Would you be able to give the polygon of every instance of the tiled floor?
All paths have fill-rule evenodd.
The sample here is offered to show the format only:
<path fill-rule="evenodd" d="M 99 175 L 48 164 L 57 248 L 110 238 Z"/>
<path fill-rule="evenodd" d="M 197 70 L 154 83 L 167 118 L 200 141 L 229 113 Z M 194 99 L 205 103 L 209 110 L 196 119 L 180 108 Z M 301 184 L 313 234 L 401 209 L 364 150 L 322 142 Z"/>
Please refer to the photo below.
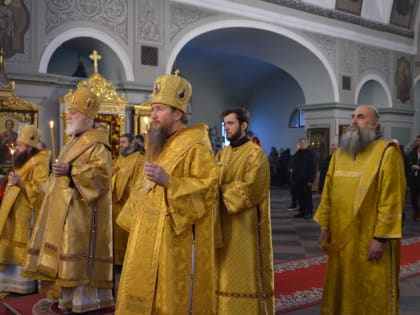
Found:
<path fill-rule="evenodd" d="M 287 209 L 290 204 L 289 190 L 272 187 L 271 194 L 272 230 L 274 257 L 275 262 L 284 261 L 313 256 L 322 254 L 317 242 L 319 233 L 319 227 L 312 219 L 292 218 L 296 211 L 288 211 Z M 400 303 L 401 315 L 420 315 L 420 275 L 400 282 Z M 406 218 L 403 231 L 405 237 L 420 236 L 420 222 L 411 221 L 411 210 L 408 202 L 405 208 Z M 291 315 L 315 315 L 320 313 L 320 306 L 316 305 L 311 307 L 287 313 Z M 315 209 L 319 202 L 320 194 L 314 194 L 313 198 Z"/>

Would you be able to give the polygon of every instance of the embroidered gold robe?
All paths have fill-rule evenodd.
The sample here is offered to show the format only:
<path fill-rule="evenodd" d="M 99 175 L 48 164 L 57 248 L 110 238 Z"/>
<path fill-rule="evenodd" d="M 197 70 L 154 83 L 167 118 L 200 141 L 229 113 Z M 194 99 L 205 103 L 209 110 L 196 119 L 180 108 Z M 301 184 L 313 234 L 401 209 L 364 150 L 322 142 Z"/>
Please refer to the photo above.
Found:
<path fill-rule="evenodd" d="M 30 237 L 31 222 L 32 215 L 36 215 L 40 207 L 43 197 L 42 187 L 47 180 L 49 173 L 49 151 L 42 150 L 33 156 L 20 168 L 15 170 L 16 174 L 20 176 L 22 186 L 8 186 L 5 191 L 5 195 L 0 208 L 0 263 L 5 264 L 22 264 L 26 255 L 26 247 Z"/>
<path fill-rule="evenodd" d="M 217 168 L 208 136 L 208 129 L 206 125 L 199 124 L 187 128 L 182 127 L 166 141 L 163 151 L 155 162 L 161 166 L 169 175 L 169 181 L 165 187 L 146 182 L 144 177 L 138 181 L 117 221 L 121 226 L 130 231 L 127 249 L 122 271 L 117 300 L 116 314 L 125 315 L 135 314 L 178 315 L 188 314 L 192 302 L 192 314 L 197 315 L 215 314 L 215 292 L 216 288 L 214 236 L 215 207 L 217 199 Z M 195 237 L 195 246 L 193 254 L 193 241 Z M 190 280 L 193 273 L 193 282 Z M 192 262 L 194 260 L 194 271 Z"/>
<path fill-rule="evenodd" d="M 123 206 L 127 200 L 134 185 L 139 176 L 143 174 L 144 156 L 139 152 L 134 152 L 126 156 L 119 155 L 113 162 L 113 166 L 114 174 L 112 180 L 113 185 L 112 190 L 113 231 L 114 249 L 114 264 L 118 265 L 122 265 L 128 240 L 128 233 L 117 224 L 116 225 L 116 220 Z"/>
<path fill-rule="evenodd" d="M 71 173 L 72 185 L 69 176 L 56 177 L 52 174 L 47 181 L 46 192 L 30 243 L 24 265 L 22 275 L 36 279 L 54 281 L 57 288 L 66 287 L 88 286 L 100 288 L 112 288 L 112 225 L 111 192 L 111 171 L 112 159 L 107 135 L 102 128 L 92 128 L 76 138 L 72 137 L 60 152 L 59 160 L 71 164 Z M 60 292 L 49 291 L 50 294 L 60 297 Z"/>
<path fill-rule="evenodd" d="M 322 302 L 322 314 L 399 315 L 399 288 L 398 283 L 400 251 L 400 239 L 402 235 L 402 214 L 405 196 L 405 185 L 403 160 L 398 147 L 381 140 L 376 140 L 364 151 L 354 158 L 338 149 L 331 160 L 325 182 L 321 201 L 314 218 L 323 227 L 329 229 L 330 239 L 322 244 L 328 255 L 327 269 Z M 384 252 L 379 260 L 368 261 L 368 246 L 374 237 L 386 239 Z"/>
<path fill-rule="evenodd" d="M 250 314 L 257 315 L 274 314 L 274 283 L 269 191 L 270 187 L 270 177 L 268 160 L 263 150 L 255 143 L 249 141 L 237 147 L 229 146 L 218 152 L 217 159 L 221 167 L 221 210 L 221 220 L 223 235 L 223 247 L 218 250 L 218 314 Z"/>

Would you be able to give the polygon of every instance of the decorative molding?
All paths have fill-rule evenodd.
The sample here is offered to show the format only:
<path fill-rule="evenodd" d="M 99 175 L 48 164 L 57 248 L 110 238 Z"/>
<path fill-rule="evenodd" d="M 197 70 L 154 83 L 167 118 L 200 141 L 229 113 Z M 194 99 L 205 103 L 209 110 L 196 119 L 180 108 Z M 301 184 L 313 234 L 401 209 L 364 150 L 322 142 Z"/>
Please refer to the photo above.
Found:
<path fill-rule="evenodd" d="M 140 42 L 146 42 L 156 44 L 162 44 L 163 32 L 163 5 L 162 0 L 141 0 L 137 2 L 136 11 L 136 40 Z"/>
<path fill-rule="evenodd" d="M 128 40 L 128 0 L 107 0 L 103 1 L 99 0 L 63 0 L 59 1 L 53 0 L 46 0 L 46 33 L 50 32 L 56 28 L 67 22 L 80 21 L 90 21 L 103 26 L 111 30 L 124 40 L 127 44 Z"/>
<path fill-rule="evenodd" d="M 340 64 L 340 72 L 347 75 L 352 75 L 354 72 L 354 49 L 355 43 L 347 40 L 343 40 L 345 41 L 342 41 L 342 55 L 339 59 L 341 63 Z"/>
<path fill-rule="evenodd" d="M 390 63 L 391 65 L 390 56 L 390 52 L 385 50 L 366 46 L 362 45 L 359 45 L 358 50 L 358 72 L 359 78 L 365 71 L 373 71 L 382 74 L 385 80 L 389 80 L 390 76 Z"/>
<path fill-rule="evenodd" d="M 189 25 L 201 19 L 214 15 L 214 14 L 207 11 L 204 11 L 195 7 L 177 4 L 170 3 L 170 41 L 183 29 Z"/>
<path fill-rule="evenodd" d="M 414 38 L 414 32 L 411 30 L 393 25 L 380 23 L 374 21 L 368 20 L 362 17 L 348 13 L 340 11 L 327 9 L 322 7 L 306 3 L 300 0 L 260 0 L 262 1 L 271 3 L 283 6 L 305 12 L 340 21 L 345 22 L 380 31 L 398 35 L 410 38 Z"/>
<path fill-rule="evenodd" d="M 337 40 L 334 38 L 329 36 L 313 33 L 306 33 L 308 37 L 312 39 L 314 43 L 325 55 L 332 65 L 336 65 L 336 46 Z"/>

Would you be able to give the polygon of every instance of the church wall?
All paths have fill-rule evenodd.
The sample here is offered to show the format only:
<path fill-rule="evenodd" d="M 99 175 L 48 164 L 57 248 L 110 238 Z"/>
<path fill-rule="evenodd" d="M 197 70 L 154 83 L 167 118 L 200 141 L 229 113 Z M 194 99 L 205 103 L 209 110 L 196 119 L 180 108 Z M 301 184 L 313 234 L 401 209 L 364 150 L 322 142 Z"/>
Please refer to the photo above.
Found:
<path fill-rule="evenodd" d="M 304 128 L 289 128 L 289 121 L 293 112 L 297 106 L 305 103 L 305 99 L 302 91 L 297 82 L 287 74 L 282 71 L 271 76 L 260 82 L 260 84 L 253 89 L 253 93 L 249 100 L 249 108 L 251 115 L 251 119 L 250 128 L 261 140 L 263 148 L 268 155 L 273 145 L 278 149 L 282 147 L 286 148 L 290 148 L 293 154 L 298 139 L 305 136 L 305 132 Z"/>
<path fill-rule="evenodd" d="M 246 1 L 247 6 L 241 1 L 229 1 L 227 6 L 216 7 L 196 1 L 196 5 L 186 5 L 179 1 L 175 2 L 166 0 L 124 0 L 112 3 L 119 6 L 114 10 L 106 10 L 103 2 L 99 2 L 99 7 L 91 6 L 94 2 L 67 1 L 67 2 L 23 0 L 30 14 L 30 25 L 24 37 L 24 53 L 20 53 L 6 60 L 6 68 L 11 79 L 19 79 L 21 75 L 39 76 L 40 80 L 36 83 L 23 80 L 17 82 L 17 94 L 40 88 L 48 99 L 42 102 L 48 107 L 52 107 L 56 103 L 55 94 L 44 90 L 61 90 L 60 81 L 52 82 L 38 75 L 42 57 L 49 44 L 62 33 L 76 27 L 84 27 L 100 34 L 105 33 L 113 41 L 103 43 L 111 46 L 126 68 L 120 82 L 115 82 L 117 88 L 129 94 L 129 102 L 143 101 L 146 90 L 150 89 L 155 77 L 171 68 L 171 54 L 177 42 L 188 32 L 193 31 L 211 21 L 230 21 L 239 19 L 245 24 L 251 25 L 255 23 L 269 31 L 280 30 L 297 39 L 314 44 L 308 46 L 308 55 L 300 54 L 297 61 L 288 61 L 290 67 L 294 68 L 296 73 L 294 77 L 303 88 L 306 103 L 334 101 L 346 104 L 355 103 L 356 89 L 367 73 L 378 73 L 384 80 L 391 91 L 393 108 L 414 110 L 414 93 L 412 88 L 409 101 L 403 102 L 397 97 L 398 93 L 395 81 L 398 60 L 403 56 L 409 61 L 412 78 L 420 74 L 419 55 L 413 56 L 412 39 L 347 23 L 297 11 L 278 5 L 269 4 L 262 1 Z M 200 121 L 204 117 L 212 124 L 218 123 L 218 115 L 222 105 L 227 93 L 217 89 L 208 92 L 205 87 L 210 85 L 210 79 L 201 77 L 198 73 L 190 72 L 191 76 L 197 84 L 194 102 L 199 94 L 204 106 L 191 121 Z M 141 61 L 141 46 L 150 46 L 158 49 L 158 66 L 143 65 Z M 319 73 L 324 78 L 333 78 L 333 83 L 326 80 L 305 81 L 309 73 Z M 270 55 L 267 51 L 265 57 L 276 64 L 283 69 L 279 54 Z M 351 77 L 350 89 L 343 89 L 343 76 Z M 325 88 L 326 82 L 331 86 L 338 85 L 338 96 L 332 87 Z M 420 115 L 416 114 L 415 123 L 419 126 Z M 325 0 L 323 6 L 330 9 L 329 1 Z M 412 137 L 418 130 L 412 129 Z M 127 73 L 128 69 L 132 74 L 132 79 Z M 306 64 L 301 60 L 311 60 Z M 18 86 L 24 83 L 25 89 Z M 243 4 L 242 10 L 236 9 Z M 26 94 L 39 94 L 35 92 Z"/>
<path fill-rule="evenodd" d="M 217 126 L 220 136 L 220 125 L 221 121 L 220 116 L 221 112 L 227 107 L 226 100 L 229 96 L 229 91 L 226 91 L 226 87 L 222 85 L 218 78 L 214 76 L 216 73 L 212 71 L 212 64 L 203 64 L 195 59 L 198 63 L 189 62 L 189 60 L 184 60 L 180 61 L 179 66 L 183 71 L 182 75 L 191 82 L 193 82 L 192 87 L 191 110 L 190 124 L 201 122 L 207 123 L 210 127 Z"/>

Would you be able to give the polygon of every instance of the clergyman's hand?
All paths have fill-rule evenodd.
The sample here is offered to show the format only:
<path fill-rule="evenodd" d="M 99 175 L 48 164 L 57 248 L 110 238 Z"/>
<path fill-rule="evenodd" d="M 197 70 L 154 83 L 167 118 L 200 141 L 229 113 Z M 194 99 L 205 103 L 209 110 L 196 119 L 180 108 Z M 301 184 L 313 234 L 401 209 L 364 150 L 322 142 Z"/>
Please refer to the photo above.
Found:
<path fill-rule="evenodd" d="M 368 252 L 368 260 L 378 260 L 381 258 L 384 251 L 385 245 L 386 244 L 375 239 L 372 239 L 372 240 L 369 245 Z"/>
<path fill-rule="evenodd" d="M 145 173 L 146 179 L 159 185 L 164 186 L 168 183 L 169 177 L 169 176 L 162 167 L 157 164 L 147 163 L 145 165 Z"/>
<path fill-rule="evenodd" d="M 322 245 L 323 242 L 327 240 L 328 240 L 329 236 L 329 232 L 328 229 L 321 229 L 320 235 L 319 238 L 319 245 Z"/>
<path fill-rule="evenodd" d="M 62 176 L 67 176 L 69 168 L 69 164 L 67 163 L 61 162 L 57 162 L 52 165 L 52 171 L 53 175 L 57 177 Z"/>

